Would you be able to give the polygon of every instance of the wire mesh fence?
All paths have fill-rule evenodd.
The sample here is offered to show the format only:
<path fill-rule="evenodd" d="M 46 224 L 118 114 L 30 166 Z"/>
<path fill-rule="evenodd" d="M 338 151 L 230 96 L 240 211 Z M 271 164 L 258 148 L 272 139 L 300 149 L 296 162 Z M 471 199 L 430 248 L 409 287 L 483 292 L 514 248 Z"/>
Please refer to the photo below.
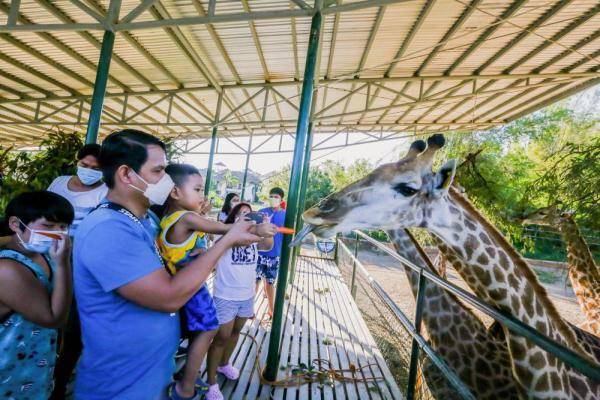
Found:
<path fill-rule="evenodd" d="M 420 351 L 418 356 L 414 386 L 410 382 L 410 375 L 411 357 L 413 338 L 407 329 L 400 321 L 381 296 L 374 291 L 369 276 L 359 272 L 355 265 L 355 258 L 351 256 L 354 251 L 358 253 L 371 245 L 348 238 L 340 240 L 343 244 L 337 250 L 338 267 L 344 280 L 349 287 L 354 297 L 355 301 L 389 368 L 398 386 L 405 396 L 420 400 L 439 399 L 458 399 L 462 398 L 424 352 Z M 414 322 L 416 304 L 414 298 L 410 301 L 403 301 L 397 305 L 410 322 Z M 412 394 L 408 394 L 410 390 L 414 390 Z M 411 291 L 407 286 L 406 291 Z"/>

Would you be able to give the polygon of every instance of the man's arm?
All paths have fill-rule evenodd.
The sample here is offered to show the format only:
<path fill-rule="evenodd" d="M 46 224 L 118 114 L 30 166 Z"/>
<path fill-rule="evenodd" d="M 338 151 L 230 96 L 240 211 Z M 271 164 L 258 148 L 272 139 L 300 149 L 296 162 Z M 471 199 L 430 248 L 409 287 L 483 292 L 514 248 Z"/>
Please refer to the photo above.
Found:
<path fill-rule="evenodd" d="M 206 281 L 217 262 L 227 249 L 237 245 L 244 246 L 261 241 L 260 237 L 250 233 L 253 223 L 244 221 L 233 225 L 230 231 L 220 240 L 215 243 L 207 252 L 191 262 L 174 276 L 170 276 L 164 269 L 159 269 L 145 276 L 118 288 L 117 292 L 126 299 L 140 305 L 154 310 L 166 312 L 174 312 L 178 310 L 198 291 L 202 284 Z"/>

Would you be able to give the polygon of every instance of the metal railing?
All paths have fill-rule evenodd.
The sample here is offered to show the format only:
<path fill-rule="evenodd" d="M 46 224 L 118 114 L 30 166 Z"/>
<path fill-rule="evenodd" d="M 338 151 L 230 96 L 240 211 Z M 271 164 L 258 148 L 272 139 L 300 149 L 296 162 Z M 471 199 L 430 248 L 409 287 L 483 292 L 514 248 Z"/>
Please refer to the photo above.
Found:
<path fill-rule="evenodd" d="M 352 271 L 349 285 L 352 295 L 356 297 L 356 278 L 358 273 L 366 279 L 370 287 L 383 302 L 412 338 L 410 361 L 410 367 L 408 373 L 407 398 L 411 400 L 414 398 L 419 352 L 423 351 L 446 378 L 462 399 L 475 399 L 468 388 L 449 367 L 421 334 L 422 316 L 425 290 L 429 282 L 435 284 L 458 297 L 479 311 L 505 326 L 512 332 L 529 340 L 583 374 L 593 380 L 600 381 L 600 366 L 583 358 L 576 353 L 537 331 L 509 314 L 499 310 L 482 301 L 472 294 L 433 273 L 415 265 L 388 247 L 360 231 L 354 231 L 356 238 L 361 237 L 375 247 L 419 274 L 414 324 L 370 274 L 358 258 L 358 239 L 352 252 L 338 236 L 336 250 L 336 262 L 339 267 L 339 251 L 345 252 L 352 261 Z"/>

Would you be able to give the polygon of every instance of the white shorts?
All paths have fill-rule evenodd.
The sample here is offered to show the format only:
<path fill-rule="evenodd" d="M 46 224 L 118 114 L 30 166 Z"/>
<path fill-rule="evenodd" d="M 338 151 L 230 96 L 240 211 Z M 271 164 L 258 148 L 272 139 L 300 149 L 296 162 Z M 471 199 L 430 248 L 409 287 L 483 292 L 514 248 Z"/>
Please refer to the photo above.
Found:
<path fill-rule="evenodd" d="M 232 321 L 237 317 L 244 318 L 251 318 L 254 314 L 254 297 L 247 300 L 238 301 L 232 300 L 228 300 L 217 297 L 213 298 L 218 320 L 220 325 L 222 325 Z"/>

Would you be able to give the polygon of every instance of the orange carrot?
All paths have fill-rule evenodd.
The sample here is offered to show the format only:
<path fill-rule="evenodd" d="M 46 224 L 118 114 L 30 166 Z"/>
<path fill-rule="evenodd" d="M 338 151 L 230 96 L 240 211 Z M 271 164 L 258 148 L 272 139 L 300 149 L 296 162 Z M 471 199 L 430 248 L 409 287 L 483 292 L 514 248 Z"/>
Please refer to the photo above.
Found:
<path fill-rule="evenodd" d="M 278 226 L 277 231 L 283 234 L 293 234 L 295 233 L 294 229 L 285 227 L 279 227 Z"/>

